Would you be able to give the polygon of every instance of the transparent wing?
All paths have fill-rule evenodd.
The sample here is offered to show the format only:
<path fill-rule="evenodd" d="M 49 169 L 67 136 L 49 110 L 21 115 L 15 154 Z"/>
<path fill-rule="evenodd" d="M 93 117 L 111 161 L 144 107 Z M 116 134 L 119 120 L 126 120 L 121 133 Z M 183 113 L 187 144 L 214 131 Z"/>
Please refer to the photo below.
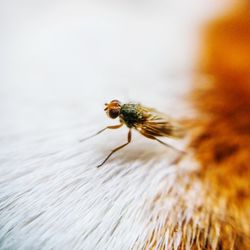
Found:
<path fill-rule="evenodd" d="M 149 138 L 156 137 L 163 137 L 182 138 L 184 135 L 184 131 L 178 123 L 164 114 L 163 114 L 152 108 L 142 107 L 140 108 L 142 109 L 145 119 L 142 123 L 139 123 L 135 125 L 136 130 L 145 136 Z"/>

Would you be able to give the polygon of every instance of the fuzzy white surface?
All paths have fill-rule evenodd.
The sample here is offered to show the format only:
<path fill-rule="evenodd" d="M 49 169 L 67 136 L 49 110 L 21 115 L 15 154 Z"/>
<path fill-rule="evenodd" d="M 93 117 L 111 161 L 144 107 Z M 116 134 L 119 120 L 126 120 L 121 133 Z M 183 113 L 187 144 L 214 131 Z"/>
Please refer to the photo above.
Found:
<path fill-rule="evenodd" d="M 108 125 L 116 123 L 107 118 L 103 111 L 103 104 L 115 98 L 124 102 L 135 101 L 151 106 L 175 117 L 188 116 L 189 109 L 182 98 L 189 88 L 191 72 L 197 49 L 198 28 L 200 23 L 221 7 L 213 1 L 135 1 L 19 1 L 1 1 L 1 42 L 0 134 L 0 249 L 121 249 L 142 248 L 152 231 L 162 227 L 166 219 L 171 220 L 173 224 L 189 216 L 192 211 L 192 206 L 176 218 L 170 217 L 180 197 L 196 197 L 199 193 L 199 183 L 193 183 L 188 195 L 185 192 L 185 185 L 190 184 L 187 173 L 194 170 L 195 165 L 185 162 L 178 166 L 173 166 L 169 164 L 175 155 L 161 145 L 143 138 L 134 131 L 132 144 L 116 154 L 100 170 L 95 167 L 116 146 L 126 142 L 126 127 L 116 131 L 108 131 L 89 141 L 80 144 L 78 140 Z M 173 240 L 167 233 L 162 239 L 169 245 L 179 246 L 178 237 Z M 155 205 L 155 199 L 159 194 L 166 198 Z M 181 175 L 183 185 L 174 185 Z M 184 144 L 172 141 L 176 147 L 182 148 Z"/>

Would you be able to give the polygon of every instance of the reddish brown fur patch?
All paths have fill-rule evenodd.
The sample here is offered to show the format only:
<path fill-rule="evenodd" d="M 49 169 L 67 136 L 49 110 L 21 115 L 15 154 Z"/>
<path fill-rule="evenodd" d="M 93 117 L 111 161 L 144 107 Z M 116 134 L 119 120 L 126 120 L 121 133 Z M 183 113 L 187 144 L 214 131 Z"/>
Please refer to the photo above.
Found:
<path fill-rule="evenodd" d="M 226 204 L 224 211 L 220 211 L 224 218 L 214 220 L 225 226 L 221 234 L 221 246 L 224 250 L 232 247 L 235 249 L 250 249 L 249 241 L 250 227 L 250 5 L 245 1 L 239 8 L 222 19 L 215 22 L 209 27 L 206 37 L 200 65 L 202 74 L 209 76 L 207 85 L 205 84 L 200 89 L 200 83 L 197 84 L 192 96 L 194 104 L 198 111 L 200 116 L 197 120 L 197 129 L 194 133 L 194 137 L 191 144 L 202 167 L 201 174 L 204 184 L 209 190 L 207 194 L 209 200 L 206 205 L 212 214 L 216 206 L 220 209 L 219 203 L 223 200 Z"/>

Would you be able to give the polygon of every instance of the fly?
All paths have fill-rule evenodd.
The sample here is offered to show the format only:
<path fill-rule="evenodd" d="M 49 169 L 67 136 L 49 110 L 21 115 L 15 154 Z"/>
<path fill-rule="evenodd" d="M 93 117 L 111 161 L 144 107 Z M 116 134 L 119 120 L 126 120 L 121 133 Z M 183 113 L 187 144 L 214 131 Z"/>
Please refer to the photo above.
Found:
<path fill-rule="evenodd" d="M 131 130 L 134 129 L 147 138 L 155 140 L 167 147 L 180 152 L 180 155 L 174 162 L 178 161 L 185 152 L 179 150 L 157 138 L 160 137 L 169 137 L 178 139 L 184 137 L 184 132 L 177 123 L 164 114 L 163 114 L 152 108 L 149 108 L 136 103 L 131 103 L 123 104 L 117 100 L 113 100 L 109 103 L 106 103 L 104 110 L 111 119 L 119 118 L 120 124 L 116 125 L 108 126 L 94 134 L 79 141 L 81 142 L 91 138 L 103 132 L 108 129 L 117 129 L 121 127 L 125 124 L 129 129 L 126 143 L 112 150 L 110 154 L 96 167 L 101 167 L 114 153 L 128 145 L 131 142 L 132 136 Z"/>

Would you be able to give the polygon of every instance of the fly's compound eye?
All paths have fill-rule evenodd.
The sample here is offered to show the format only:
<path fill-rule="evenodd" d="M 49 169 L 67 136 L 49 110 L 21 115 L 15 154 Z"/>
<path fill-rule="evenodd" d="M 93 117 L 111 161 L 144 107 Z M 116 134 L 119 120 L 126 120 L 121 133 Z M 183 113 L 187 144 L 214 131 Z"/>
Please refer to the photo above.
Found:
<path fill-rule="evenodd" d="M 108 114 L 110 118 L 114 119 L 118 117 L 120 113 L 119 109 L 113 109 L 109 110 Z"/>

